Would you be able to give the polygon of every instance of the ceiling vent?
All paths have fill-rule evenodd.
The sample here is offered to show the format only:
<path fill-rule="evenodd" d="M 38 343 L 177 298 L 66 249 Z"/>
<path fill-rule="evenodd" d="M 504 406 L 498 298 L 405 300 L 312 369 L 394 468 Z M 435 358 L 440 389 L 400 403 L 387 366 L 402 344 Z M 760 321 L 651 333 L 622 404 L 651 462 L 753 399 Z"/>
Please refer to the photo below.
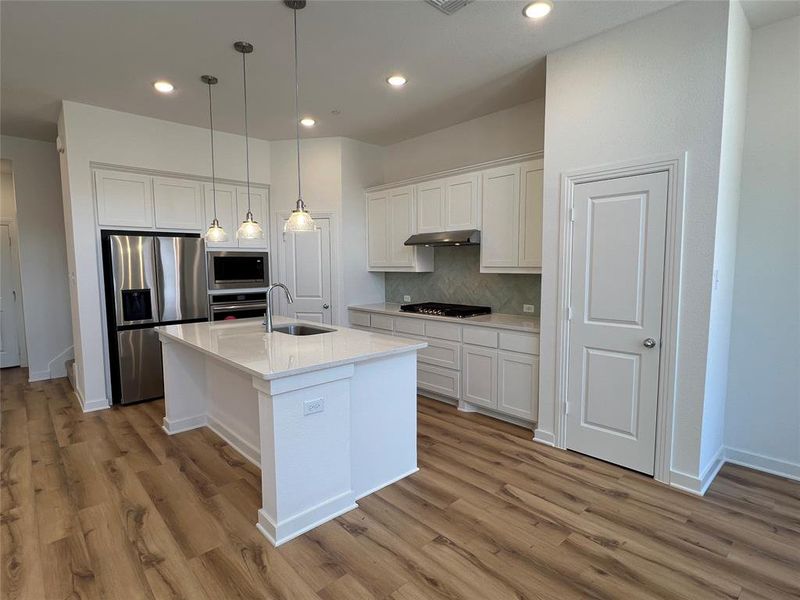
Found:
<path fill-rule="evenodd" d="M 426 0 L 427 3 L 433 6 L 442 12 L 448 15 L 452 15 L 453 14 L 473 1 L 474 0 Z"/>

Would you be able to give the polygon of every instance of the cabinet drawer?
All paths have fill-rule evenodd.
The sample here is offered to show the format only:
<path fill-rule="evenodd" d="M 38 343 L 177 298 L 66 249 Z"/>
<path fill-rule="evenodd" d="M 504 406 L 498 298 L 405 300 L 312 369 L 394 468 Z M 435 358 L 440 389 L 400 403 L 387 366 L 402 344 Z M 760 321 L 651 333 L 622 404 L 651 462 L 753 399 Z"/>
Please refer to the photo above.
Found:
<path fill-rule="evenodd" d="M 498 332 L 495 330 L 479 327 L 464 327 L 463 332 L 463 340 L 465 344 L 469 344 L 494 348 L 498 348 Z"/>
<path fill-rule="evenodd" d="M 461 348 L 459 343 L 435 339 L 427 339 L 428 346 L 418 351 L 418 361 L 437 366 L 453 369 L 461 369 Z"/>
<path fill-rule="evenodd" d="M 415 335 L 424 336 L 424 321 L 420 319 L 398 317 L 394 319 L 394 332 Z"/>
<path fill-rule="evenodd" d="M 500 332 L 499 341 L 499 349 L 530 354 L 539 354 L 539 336 L 535 334 L 520 333 L 508 331 Z"/>
<path fill-rule="evenodd" d="M 353 311 L 349 311 L 349 318 L 350 324 L 355 326 L 370 327 L 370 315 L 367 313 Z"/>
<path fill-rule="evenodd" d="M 368 332 L 374 332 L 370 328 L 362 326 L 356 325 L 351 324 L 351 328 L 357 330 Z"/>
<path fill-rule="evenodd" d="M 417 385 L 420 390 L 426 390 L 447 397 L 458 399 L 460 398 L 461 389 L 460 372 L 453 370 L 429 365 L 422 363 L 418 363 L 417 368 Z"/>
<path fill-rule="evenodd" d="M 425 321 L 425 335 L 429 337 L 454 341 L 461 341 L 461 326 L 453 324 L 433 321 Z"/>
<path fill-rule="evenodd" d="M 370 324 L 372 328 L 388 331 L 393 331 L 393 318 L 385 315 L 377 314 L 370 314 Z"/>

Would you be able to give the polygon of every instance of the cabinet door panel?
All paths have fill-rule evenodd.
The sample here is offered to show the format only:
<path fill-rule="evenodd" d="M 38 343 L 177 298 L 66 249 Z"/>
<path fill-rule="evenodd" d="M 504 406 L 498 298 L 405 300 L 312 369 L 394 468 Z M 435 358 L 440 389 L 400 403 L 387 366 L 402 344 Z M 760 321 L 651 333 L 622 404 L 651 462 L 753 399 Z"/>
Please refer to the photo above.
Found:
<path fill-rule="evenodd" d="M 237 247 L 236 231 L 239 224 L 237 220 L 237 192 L 235 186 L 220 184 L 216 184 L 216 213 L 218 221 L 227 234 L 227 240 L 223 242 L 206 242 L 207 247 Z M 214 217 L 214 196 L 212 184 L 205 184 L 204 188 L 206 221 L 205 228 L 209 225 Z"/>
<path fill-rule="evenodd" d="M 542 218 L 543 196 L 543 172 L 540 166 L 529 162 L 522 165 L 521 175 L 520 212 L 519 257 L 519 266 L 524 267 L 542 268 Z"/>
<path fill-rule="evenodd" d="M 403 245 L 413 232 L 414 217 L 413 196 L 413 188 L 408 186 L 389 191 L 389 254 L 391 266 L 400 267 L 412 267 L 414 263 L 414 248 Z"/>
<path fill-rule="evenodd" d="M 367 194 L 367 233 L 368 267 L 384 267 L 389 265 L 388 220 L 389 216 L 388 209 L 388 191 Z"/>
<path fill-rule="evenodd" d="M 456 230 L 475 229 L 479 226 L 478 197 L 479 192 L 478 187 L 479 174 L 468 174 L 447 179 L 445 189 L 445 229 L 449 231 Z"/>
<path fill-rule="evenodd" d="M 153 213 L 152 180 L 150 176 L 131 173 L 100 170 L 94 172 L 99 225 L 149 228 L 153 227 Z"/>
<path fill-rule="evenodd" d="M 155 207 L 155 224 L 157 228 L 199 231 L 204 228 L 204 205 L 201 184 L 195 181 L 172 178 L 155 177 L 153 181 L 153 199 Z"/>
<path fill-rule="evenodd" d="M 463 401 L 493 409 L 497 407 L 497 351 L 474 347 L 464 345 L 463 350 Z"/>
<path fill-rule="evenodd" d="M 417 385 L 420 390 L 426 390 L 450 398 L 459 399 L 461 395 L 460 374 L 458 371 L 450 369 L 437 367 L 422 363 L 417 363 Z"/>
<path fill-rule="evenodd" d="M 261 188 L 250 187 L 250 209 L 253 215 L 253 219 L 261 225 L 262 229 L 262 236 L 257 239 L 239 239 L 238 242 L 239 247 L 249 247 L 266 248 L 268 245 L 268 236 L 269 227 L 268 212 L 268 200 L 267 191 Z M 237 221 L 235 225 L 236 230 L 246 217 L 248 207 L 248 194 L 246 186 L 237 186 Z"/>
<path fill-rule="evenodd" d="M 483 173 L 483 195 L 481 254 L 481 265 L 489 267 L 518 267 L 519 249 L 519 195 L 520 165 L 511 165 L 488 170 Z"/>
<path fill-rule="evenodd" d="M 534 420 L 537 406 L 536 398 L 538 397 L 538 356 L 503 352 L 498 352 L 498 410 L 511 415 L 528 420 Z"/>
<path fill-rule="evenodd" d="M 444 219 L 445 211 L 445 195 L 444 182 L 440 180 L 422 183 L 416 186 L 417 196 L 417 233 L 427 233 L 445 231 Z"/>

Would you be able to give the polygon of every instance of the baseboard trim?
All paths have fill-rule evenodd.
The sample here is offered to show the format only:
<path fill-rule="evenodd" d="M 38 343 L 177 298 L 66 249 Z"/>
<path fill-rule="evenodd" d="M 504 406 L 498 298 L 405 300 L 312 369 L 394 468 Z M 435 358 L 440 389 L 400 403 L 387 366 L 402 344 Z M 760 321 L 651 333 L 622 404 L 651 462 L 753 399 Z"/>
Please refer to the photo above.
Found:
<path fill-rule="evenodd" d="M 415 467 L 415 468 L 388 481 L 357 495 L 355 499 L 356 501 L 390 485 L 395 483 L 419 471 L 419 467 Z"/>
<path fill-rule="evenodd" d="M 352 492 L 348 491 L 289 518 L 277 524 L 263 509 L 258 509 L 258 516 L 257 529 L 276 547 L 291 540 L 316 527 L 358 507 L 354 501 Z"/>
<path fill-rule="evenodd" d="M 164 416 L 163 420 L 162 428 L 168 435 L 172 435 L 207 425 L 207 416 L 204 414 L 171 421 Z"/>
<path fill-rule="evenodd" d="M 44 370 L 42 371 L 29 371 L 28 383 L 30 383 L 47 380 L 51 379 L 50 370 Z"/>
<path fill-rule="evenodd" d="M 553 433 L 537 428 L 534 431 L 534 436 L 533 441 L 545 445 L 552 447 L 555 447 L 555 437 Z"/>
<path fill-rule="evenodd" d="M 730 447 L 725 447 L 725 461 L 734 464 L 765 472 L 774 475 L 800 481 L 800 464 L 773 458 L 764 455 Z"/>
<path fill-rule="evenodd" d="M 720 447 L 716 454 L 709 464 L 699 476 L 690 475 L 680 471 L 674 470 L 670 470 L 670 486 L 695 495 L 702 496 L 704 495 L 725 463 L 725 447 Z"/>
<path fill-rule="evenodd" d="M 252 445 L 211 415 L 207 415 L 206 420 L 206 426 L 212 430 L 231 446 L 235 450 L 255 466 L 260 468 L 260 449 Z"/>
<path fill-rule="evenodd" d="M 93 412 L 95 411 L 109 409 L 111 405 L 108 399 L 104 398 L 96 399 L 84 402 L 83 402 L 81 397 L 78 395 L 79 399 L 82 405 L 82 409 L 84 413 Z"/>

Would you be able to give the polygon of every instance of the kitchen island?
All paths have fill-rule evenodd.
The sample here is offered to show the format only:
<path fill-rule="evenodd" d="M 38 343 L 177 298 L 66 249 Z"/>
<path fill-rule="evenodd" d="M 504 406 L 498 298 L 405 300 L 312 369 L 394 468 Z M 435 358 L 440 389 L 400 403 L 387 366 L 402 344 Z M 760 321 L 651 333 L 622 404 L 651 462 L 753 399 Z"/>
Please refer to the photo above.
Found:
<path fill-rule="evenodd" d="M 426 342 L 326 325 L 324 334 L 294 335 L 280 332 L 266 333 L 261 318 L 232 321 L 169 325 L 158 328 L 163 354 L 165 408 L 164 429 L 169 435 L 207 425 L 262 470 L 262 503 L 256 527 L 276 546 L 356 507 L 356 500 L 416 471 L 416 353 Z M 275 328 L 304 322 L 275 316 Z M 305 326 L 322 327 L 314 322 Z"/>

